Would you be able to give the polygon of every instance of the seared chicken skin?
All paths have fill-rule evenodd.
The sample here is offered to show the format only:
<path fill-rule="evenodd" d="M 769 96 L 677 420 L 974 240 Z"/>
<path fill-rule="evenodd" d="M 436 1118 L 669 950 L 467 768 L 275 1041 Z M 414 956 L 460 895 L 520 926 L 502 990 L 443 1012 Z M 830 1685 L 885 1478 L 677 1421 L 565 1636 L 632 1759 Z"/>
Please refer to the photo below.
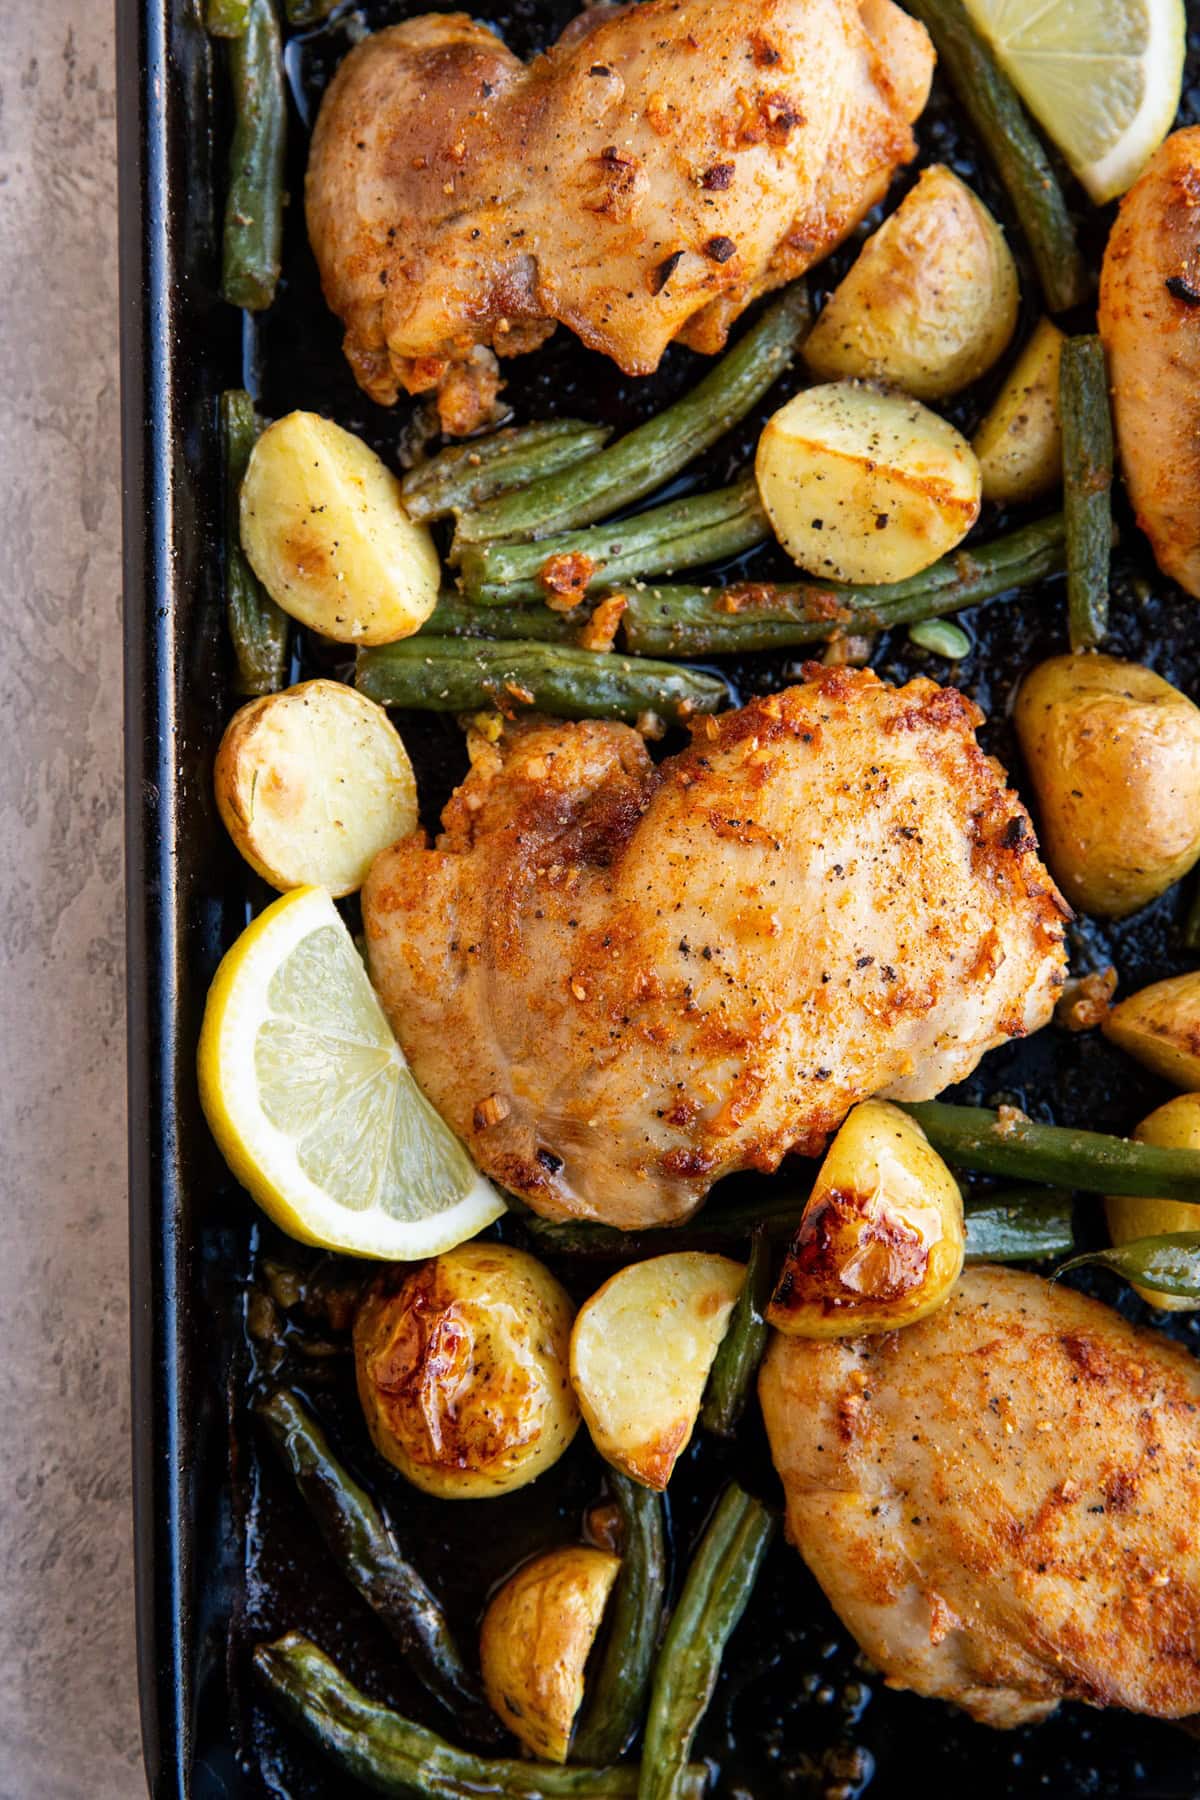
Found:
<path fill-rule="evenodd" d="M 910 1328 L 879 1336 L 823 1342 L 775 1335 L 760 1375 L 759 1389 L 773 1457 L 786 1489 L 788 1532 L 842 1620 L 891 1685 L 952 1701 L 983 1723 L 1007 1728 L 1042 1720 L 1067 1698 L 1175 1719 L 1200 1711 L 1200 1364 L 1159 1334 L 1131 1326 L 1110 1308 L 1035 1276 L 993 1267 L 967 1271 L 945 1308 Z"/>
<path fill-rule="evenodd" d="M 980 712 L 957 692 L 920 679 L 897 691 L 868 671 L 813 669 L 807 683 L 695 726 L 691 747 L 655 768 L 636 732 L 620 724 L 529 721 L 509 729 L 500 745 L 477 744 L 473 769 L 447 807 L 436 849 L 417 833 L 376 859 L 362 897 L 371 973 L 417 1080 L 487 1173 L 548 1217 L 586 1216 L 626 1227 L 661 1225 L 689 1215 L 716 1179 L 738 1169 L 772 1170 L 789 1150 L 816 1155 L 854 1102 L 873 1094 L 926 1098 L 969 1073 L 987 1048 L 1046 1023 L 1062 979 L 1064 906 L 1039 860 L 1027 813 L 974 740 Z"/>
<path fill-rule="evenodd" d="M 673 338 L 710 353 L 722 347 L 729 325 L 755 296 L 798 275 L 834 247 L 885 192 L 894 170 L 915 154 L 911 125 L 927 99 L 934 57 L 924 28 L 886 0 L 646 0 L 631 6 L 600 5 L 578 18 L 549 52 L 526 67 L 489 29 L 462 14 L 425 15 L 375 34 L 349 53 L 326 94 L 313 138 L 306 188 L 308 226 L 327 301 L 346 325 L 345 349 L 357 379 L 376 401 L 436 388 L 447 429 L 468 430 L 485 416 L 497 385 L 494 358 L 531 349 L 562 322 L 633 375 L 651 372 Z"/>

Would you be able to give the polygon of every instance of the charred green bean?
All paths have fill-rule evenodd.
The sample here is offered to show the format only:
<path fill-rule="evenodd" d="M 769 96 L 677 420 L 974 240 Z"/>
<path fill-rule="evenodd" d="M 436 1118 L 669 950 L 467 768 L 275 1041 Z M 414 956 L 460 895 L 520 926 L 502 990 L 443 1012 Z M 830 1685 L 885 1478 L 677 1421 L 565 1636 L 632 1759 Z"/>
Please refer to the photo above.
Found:
<path fill-rule="evenodd" d="M 248 24 L 243 34 L 230 40 L 228 56 L 234 104 L 234 117 L 223 233 L 222 294 L 229 303 L 255 312 L 266 308 L 273 300 L 281 267 L 286 109 L 281 38 L 272 0 L 250 0 Z"/>
<path fill-rule="evenodd" d="M 582 460 L 604 447 L 610 434 L 605 428 L 565 419 L 506 428 L 482 438 L 450 446 L 406 474 L 401 483 L 405 506 L 412 517 L 422 520 L 440 519 L 482 503 Z"/>
<path fill-rule="evenodd" d="M 239 693 L 259 696 L 276 691 L 284 685 L 288 648 L 288 618 L 263 589 L 242 551 L 240 539 L 239 502 L 241 483 L 261 425 L 249 394 L 239 388 L 221 394 L 220 415 L 225 493 L 225 539 L 224 543 L 227 619 L 237 663 Z"/>
<path fill-rule="evenodd" d="M 771 1291 L 770 1235 L 762 1227 L 754 1233 L 750 1258 L 739 1297 L 711 1368 L 700 1419 L 706 1429 L 720 1436 L 731 1436 L 736 1429 L 765 1348 L 768 1331 L 765 1314 Z"/>

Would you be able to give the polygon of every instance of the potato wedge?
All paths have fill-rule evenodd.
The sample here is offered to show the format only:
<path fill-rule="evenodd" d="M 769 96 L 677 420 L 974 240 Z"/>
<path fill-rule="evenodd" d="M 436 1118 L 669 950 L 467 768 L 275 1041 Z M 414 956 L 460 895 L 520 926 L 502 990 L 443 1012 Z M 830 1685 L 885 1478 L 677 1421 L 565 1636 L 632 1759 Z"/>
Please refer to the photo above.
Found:
<path fill-rule="evenodd" d="M 804 345 L 805 363 L 820 380 L 855 377 L 888 381 L 920 400 L 935 400 L 957 393 L 991 368 L 1010 343 L 1018 318 L 1019 286 L 1015 263 L 998 223 L 972 190 L 944 164 L 928 167 L 898 208 L 866 242 L 855 263 L 827 303 Z"/>
<path fill-rule="evenodd" d="M 222 739 L 213 771 L 218 809 L 235 845 L 258 874 L 282 892 L 304 885 L 323 885 L 337 898 L 359 889 L 376 855 L 415 829 L 418 815 L 416 785 L 406 748 L 383 708 L 343 683 L 318 679 L 249 702 L 234 715 Z"/>
<path fill-rule="evenodd" d="M 309 412 L 293 412 L 267 428 L 255 444 L 240 492 L 241 544 L 257 576 L 278 605 L 301 623 L 337 642 L 374 645 L 391 642 L 415 633 L 436 605 L 441 570 L 429 528 L 411 520 L 403 507 L 399 481 L 366 444 L 331 421 Z"/>
<path fill-rule="evenodd" d="M 1054 491 L 1062 482 L 1062 434 L 1058 394 L 1061 357 L 1065 336 L 1052 321 L 1043 317 L 1038 324 L 972 441 L 981 468 L 984 499 L 1004 504 L 1021 504 Z"/>
<path fill-rule="evenodd" d="M 1071 904 L 1095 916 L 1121 918 L 1144 906 L 1187 872 L 1200 857 L 1200 710 L 1185 695 L 1150 669 L 1100 654 L 1059 656 L 1041 663 L 1022 681 L 1014 711 L 1016 730 L 1037 800 L 1041 836 L 1050 870 Z"/>
<path fill-rule="evenodd" d="M 609 1551 L 583 1546 L 566 1546 L 538 1556 L 518 1569 L 492 1597 L 482 1623 L 480 1645 L 481 1670 L 487 1699 L 499 1718 L 534 1756 L 559 1764 L 566 1761 L 575 1719 L 583 1698 L 585 1667 L 620 1566 L 620 1558 Z"/>
<path fill-rule="evenodd" d="M 478 1499 L 506 1494 L 529 1483 L 555 1463 L 573 1439 L 580 1420 L 567 1368 L 572 1306 L 567 1294 L 546 1267 L 529 1254 L 505 1244 L 469 1242 L 417 1266 L 391 1265 L 371 1284 L 358 1310 L 353 1333 L 358 1394 L 374 1446 L 417 1488 L 444 1499 Z"/>
<path fill-rule="evenodd" d="M 1112 1243 L 1119 1245 L 1143 1237 L 1200 1230 L 1200 1205 L 1154 1198 L 1111 1196 L 1106 1199 L 1106 1215 Z M 1200 1091 L 1179 1095 L 1151 1113 L 1131 1134 L 1136 1141 L 1165 1148 L 1200 1150 Z M 1148 1303 L 1164 1311 L 1198 1310 L 1200 1302 L 1136 1286 L 1136 1291 Z"/>
<path fill-rule="evenodd" d="M 708 1373 L 744 1280 L 745 1267 L 725 1257 L 696 1251 L 665 1254 L 620 1270 L 581 1307 L 571 1338 L 571 1377 L 580 1408 L 597 1449 L 609 1462 L 646 1486 L 665 1491 L 676 1460 L 689 1441 L 700 1407 Z"/>
<path fill-rule="evenodd" d="M 854 1107 L 835 1137 L 822 1164 L 767 1312 L 768 1323 L 787 1334 L 823 1339 L 880 1332 L 912 1324 L 943 1305 L 961 1272 L 965 1246 L 962 1198 L 952 1174 L 913 1119 L 889 1102 L 871 1100 Z"/>
<path fill-rule="evenodd" d="M 1102 1025 L 1104 1035 L 1146 1067 L 1174 1085 L 1189 1092 L 1200 1092 L 1200 969 L 1150 985 L 1127 997 L 1109 1011 Z"/>
<path fill-rule="evenodd" d="M 776 535 L 801 569 L 814 575 L 861 583 L 897 581 L 918 573 L 954 547 L 972 526 L 980 513 L 980 469 L 970 446 L 950 424 L 914 400 L 861 383 L 840 381 L 798 393 L 768 420 L 758 443 L 755 472 L 762 501 Z"/>

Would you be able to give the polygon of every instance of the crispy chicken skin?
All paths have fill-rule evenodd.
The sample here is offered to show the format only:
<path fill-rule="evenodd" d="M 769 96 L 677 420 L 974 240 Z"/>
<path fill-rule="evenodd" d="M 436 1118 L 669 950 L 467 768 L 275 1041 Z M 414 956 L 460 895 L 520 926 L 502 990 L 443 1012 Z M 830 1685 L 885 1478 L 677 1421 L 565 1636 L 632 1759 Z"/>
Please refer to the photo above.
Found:
<path fill-rule="evenodd" d="M 968 1270 L 944 1309 L 907 1329 L 874 1337 L 820 1341 L 774 1336 L 758 1384 L 773 1457 L 787 1492 L 787 1531 L 845 1624 L 891 1685 L 952 1701 L 983 1723 L 1008 1728 L 1044 1719 L 1065 1698 L 1179 1719 L 1200 1709 L 1200 1364 L 1157 1333 L 1134 1327 L 1109 1308 L 1040 1277 L 999 1268 Z"/>
<path fill-rule="evenodd" d="M 424 15 L 371 36 L 348 54 L 327 92 L 314 133 L 306 185 L 307 222 L 327 301 L 346 325 L 345 349 L 358 381 L 377 402 L 436 388 L 447 429 L 467 430 L 484 417 L 498 385 L 494 358 L 534 348 L 560 321 L 631 374 L 650 373 L 673 338 L 709 353 L 721 348 L 731 322 L 754 297 L 801 272 L 829 252 L 883 195 L 896 168 L 915 154 L 911 124 L 927 99 L 934 57 L 924 28 L 886 0 L 644 0 L 633 6 L 597 6 L 574 21 L 554 47 L 527 67 L 487 28 L 463 14 Z"/>
<path fill-rule="evenodd" d="M 1109 363 L 1121 463 L 1129 494 L 1162 571 L 1200 598 L 1200 277 L 1200 126 L 1172 133 L 1124 198 L 1105 253 L 1100 290 L 1099 325 Z"/>
<path fill-rule="evenodd" d="M 739 1169 L 772 1170 L 790 1149 L 816 1155 L 852 1104 L 870 1094 L 926 1098 L 966 1075 L 990 1046 L 1045 1024 L 1062 979 L 1064 906 L 1039 860 L 1027 813 L 974 740 L 980 712 L 957 692 L 921 679 L 895 690 L 870 672 L 812 667 L 806 683 L 695 726 L 690 748 L 654 767 L 637 733 L 619 724 L 529 720 L 509 729 L 499 746 L 477 744 L 473 770 L 448 804 L 435 850 L 417 833 L 377 858 L 362 896 L 371 973 L 418 1082 L 486 1172 L 548 1217 L 587 1216 L 627 1227 L 662 1225 L 689 1215 L 718 1177 Z"/>

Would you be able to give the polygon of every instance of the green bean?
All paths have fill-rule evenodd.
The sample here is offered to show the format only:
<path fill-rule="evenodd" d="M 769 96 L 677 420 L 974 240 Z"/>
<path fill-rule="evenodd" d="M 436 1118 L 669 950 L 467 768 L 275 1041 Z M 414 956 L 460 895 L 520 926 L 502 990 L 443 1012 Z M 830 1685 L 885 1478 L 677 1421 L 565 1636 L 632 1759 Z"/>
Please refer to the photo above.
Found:
<path fill-rule="evenodd" d="M 510 711 L 531 708 L 564 718 L 610 718 L 635 723 L 645 713 L 678 723 L 696 714 L 717 712 L 731 703 L 730 689 L 722 679 L 689 667 L 556 645 L 519 641 L 497 644 L 474 640 L 417 637 L 359 652 L 355 679 L 358 689 L 385 706 L 462 713 L 493 705 Z"/>
<path fill-rule="evenodd" d="M 1106 1267 L 1132 1283 L 1154 1292 L 1200 1301 L 1200 1232 L 1182 1232 L 1134 1239 L 1121 1245 L 1082 1253 L 1061 1265 L 1057 1275 L 1087 1265 Z"/>
<path fill-rule="evenodd" d="M 957 550 L 914 577 L 892 584 L 852 587 L 844 584 L 811 582 L 793 585 L 747 584 L 739 587 L 633 586 L 626 590 L 628 606 L 621 624 L 626 645 L 634 653 L 665 656 L 708 656 L 821 642 L 848 631 L 873 632 L 955 612 L 1020 590 L 1062 571 L 1065 565 L 1064 519 L 1057 513 L 986 544 Z"/>
<path fill-rule="evenodd" d="M 543 604 L 517 604 L 510 607 L 477 605 L 452 590 L 442 592 L 433 612 L 419 631 L 422 637 L 463 637 L 499 641 L 521 640 L 577 645 L 579 631 L 590 615 L 590 608 L 582 607 L 567 613 L 560 613 Z"/>
<path fill-rule="evenodd" d="M 262 695 L 279 690 L 284 684 L 287 661 L 289 623 L 286 615 L 269 597 L 246 560 L 240 541 L 239 495 L 246 468 L 261 427 L 252 400 L 243 389 L 225 390 L 219 403 L 225 491 L 225 575 L 228 625 L 238 667 L 237 688 L 244 695 Z"/>
<path fill-rule="evenodd" d="M 408 472 L 401 482 L 406 511 L 419 520 L 442 519 L 578 462 L 602 448 L 610 436 L 609 430 L 579 421 L 562 419 L 506 428 L 482 438 L 450 446 Z"/>
<path fill-rule="evenodd" d="M 671 502 L 624 520 L 521 544 L 502 542 L 464 546 L 459 567 L 465 594 L 482 605 L 544 599 L 551 587 L 551 565 L 560 559 L 580 559 L 581 590 L 601 581 L 607 587 L 632 578 L 720 561 L 761 543 L 770 535 L 770 527 L 760 501 L 754 476 L 750 473 L 724 489 Z"/>
<path fill-rule="evenodd" d="M 667 1584 L 662 1497 L 610 1468 L 607 1480 L 621 1515 L 621 1564 L 608 1609 L 609 1620 L 607 1643 L 595 1673 L 589 1677 L 584 1702 L 571 1745 L 571 1760 L 599 1766 L 611 1764 L 620 1756 L 642 1721 Z"/>
<path fill-rule="evenodd" d="M 339 0 L 285 0 L 285 11 L 288 23 L 294 27 L 304 27 L 319 23 L 333 11 Z"/>
<path fill-rule="evenodd" d="M 966 1229 L 966 1263 L 1036 1261 L 1067 1254 L 1074 1246 L 1071 1197 L 1068 1193 L 1037 1189 L 997 1192 L 979 1200 L 968 1200 L 964 1209 Z"/>
<path fill-rule="evenodd" d="M 257 1646 L 252 1657 L 257 1674 L 283 1708 L 343 1773 L 384 1794 L 410 1800 L 473 1800 L 489 1795 L 504 1800 L 631 1800 L 638 1792 L 638 1769 L 634 1764 L 602 1769 L 542 1764 L 516 1759 L 484 1759 L 460 1750 L 357 1689 L 325 1653 L 299 1632 L 290 1632 L 274 1643 Z M 680 1792 L 689 1800 L 701 1800 L 708 1772 L 702 1767 L 688 1768 Z"/>
<path fill-rule="evenodd" d="M 205 15 L 205 26 L 210 35 L 221 38 L 239 38 L 247 31 L 249 20 L 250 0 L 206 0 Z"/>
<path fill-rule="evenodd" d="M 402 1556 L 388 1526 L 372 1499 L 337 1461 L 322 1430 L 294 1393 L 282 1387 L 255 1408 L 295 1481 L 301 1497 L 343 1573 L 382 1620 L 421 1680 L 452 1713 L 464 1718 L 470 1734 L 494 1741 L 499 1735 L 498 1725 L 462 1658 L 439 1603 L 417 1571 Z"/>
<path fill-rule="evenodd" d="M 765 1348 L 768 1331 L 765 1314 L 771 1290 L 770 1235 L 761 1228 L 754 1234 L 749 1263 L 738 1299 L 711 1368 L 700 1419 L 707 1430 L 721 1436 L 731 1436 L 736 1429 Z"/>
<path fill-rule="evenodd" d="M 248 27 L 229 43 L 229 62 L 235 113 L 224 220 L 222 294 L 228 302 L 251 311 L 264 310 L 273 300 L 281 266 L 286 109 L 281 39 L 272 0 L 250 0 Z"/>
<path fill-rule="evenodd" d="M 777 300 L 686 396 L 587 461 L 462 517 L 456 539 L 459 545 L 583 526 L 626 508 L 663 485 L 746 416 L 789 365 L 812 317 L 804 284 L 796 282 Z"/>
<path fill-rule="evenodd" d="M 1077 651 L 1097 646 L 1107 633 L 1112 532 L 1111 491 L 1113 475 L 1113 437 L 1104 351 L 1098 336 L 1068 338 L 1062 352 L 1059 395 L 1063 443 L 1064 504 L 1067 556 L 1068 608 L 1071 648 Z"/>
<path fill-rule="evenodd" d="M 924 23 L 933 40 L 939 60 L 1008 193 L 1032 255 L 1050 313 L 1060 313 L 1082 303 L 1091 286 L 1073 223 L 1054 170 L 1013 86 L 974 29 L 960 0 L 905 0 L 909 11 Z"/>
<path fill-rule="evenodd" d="M 714 1691 L 724 1649 L 746 1606 L 775 1526 L 772 1516 L 762 1504 L 733 1483 L 723 1495 L 699 1545 L 666 1632 L 653 1676 L 637 1800 L 679 1800 L 686 1790 L 687 1765 L 693 1738 Z"/>
<path fill-rule="evenodd" d="M 729 1204 L 710 1203 L 685 1224 L 628 1232 L 615 1227 L 584 1221 L 553 1222 L 531 1213 L 522 1216 L 521 1224 L 544 1253 L 568 1256 L 622 1257 L 630 1261 L 672 1250 L 741 1243 L 752 1237 L 759 1226 L 767 1228 L 774 1239 L 790 1236 L 798 1226 L 808 1194 L 786 1186 L 771 1195 Z"/>
<path fill-rule="evenodd" d="M 1157 1197 L 1200 1203 L 1200 1151 L 1161 1148 L 1095 1132 L 1040 1124 L 983 1109 L 938 1102 L 903 1103 L 903 1107 L 922 1127 L 933 1146 L 947 1160 L 969 1170 L 1091 1192 Z"/>

